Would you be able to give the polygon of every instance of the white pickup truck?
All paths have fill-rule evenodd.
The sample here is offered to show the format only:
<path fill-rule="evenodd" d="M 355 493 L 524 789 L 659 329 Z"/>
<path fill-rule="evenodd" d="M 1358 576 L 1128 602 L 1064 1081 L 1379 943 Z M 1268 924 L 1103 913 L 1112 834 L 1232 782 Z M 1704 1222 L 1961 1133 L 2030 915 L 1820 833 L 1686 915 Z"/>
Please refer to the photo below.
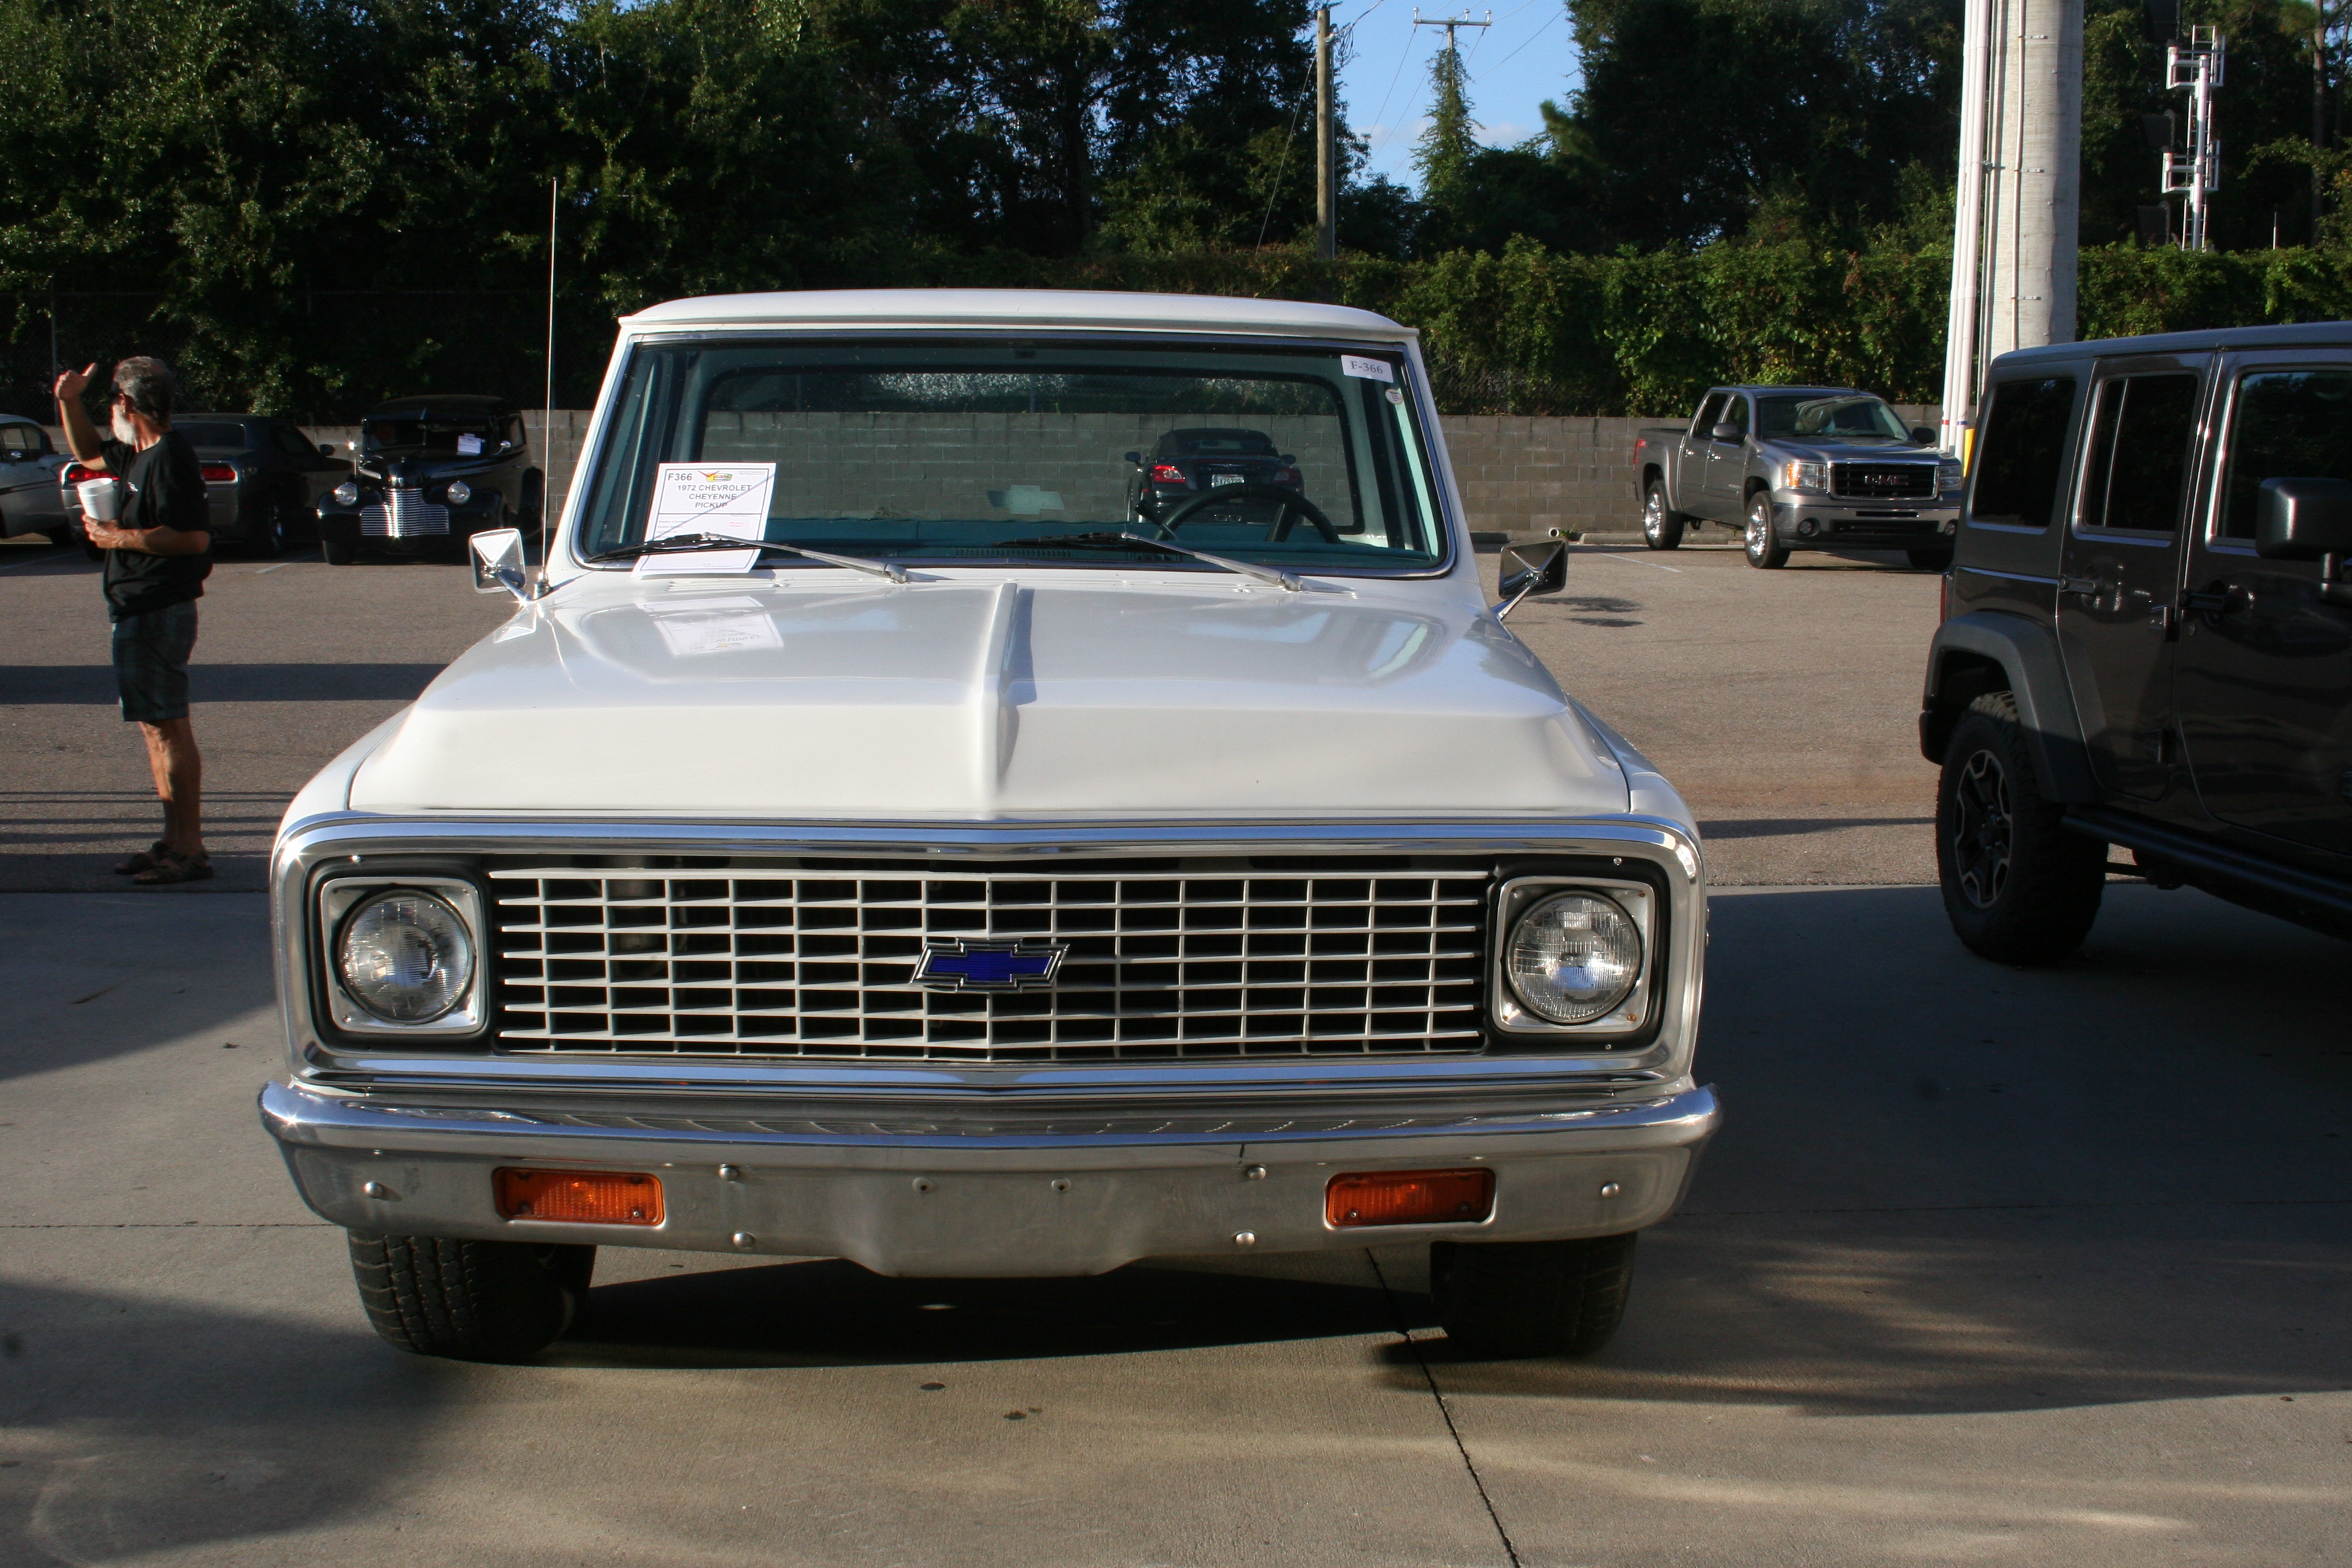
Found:
<path fill-rule="evenodd" d="M 514 616 L 309 783 L 283 820 L 272 869 L 287 1059 L 260 1110 L 310 1206 L 347 1231 L 363 1301 L 378 1331 L 408 1351 L 487 1359 L 530 1356 L 563 1331 L 602 1246 L 845 1258 L 887 1275 L 1032 1277 L 1103 1272 L 1140 1258 L 1428 1244 L 1439 1320 L 1477 1353 L 1561 1353 L 1597 1347 L 1622 1313 L 1635 1233 L 1676 1208 L 1718 1113 L 1693 1070 L 1706 924 L 1700 840 L 1686 805 L 1644 758 L 1570 700 L 1502 621 L 1517 598 L 1562 585 L 1565 547 L 1505 555 L 1500 605 L 1485 595 L 1412 331 L 1358 310 L 1254 300 L 1013 291 L 865 291 L 689 299 L 624 320 L 578 475 L 535 578 L 511 530 L 476 540 L 476 586 L 516 597 Z M 1136 513 L 1131 458 L 1171 430 L 1263 434 L 1312 488 L 1201 471 Z"/>

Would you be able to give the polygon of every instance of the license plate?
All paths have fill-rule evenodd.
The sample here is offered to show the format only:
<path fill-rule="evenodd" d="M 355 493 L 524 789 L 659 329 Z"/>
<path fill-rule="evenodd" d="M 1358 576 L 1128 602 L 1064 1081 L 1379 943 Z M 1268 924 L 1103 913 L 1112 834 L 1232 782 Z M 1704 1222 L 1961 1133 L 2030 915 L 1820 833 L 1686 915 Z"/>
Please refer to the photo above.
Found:
<path fill-rule="evenodd" d="M 1234 474 L 1213 474 L 1209 477 L 1212 488 L 1245 482 L 1244 476 Z"/>

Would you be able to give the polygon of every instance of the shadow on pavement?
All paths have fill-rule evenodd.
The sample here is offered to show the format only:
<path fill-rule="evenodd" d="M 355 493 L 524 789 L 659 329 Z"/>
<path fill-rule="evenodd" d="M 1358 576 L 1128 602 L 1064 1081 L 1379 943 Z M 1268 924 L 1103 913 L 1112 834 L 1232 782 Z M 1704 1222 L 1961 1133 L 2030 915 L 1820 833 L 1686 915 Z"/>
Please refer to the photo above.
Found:
<path fill-rule="evenodd" d="M 961 1280 L 888 1279 L 835 1258 L 696 1271 L 593 1288 L 572 1329 L 549 1358 L 569 1366 L 719 1367 L 879 1365 L 1091 1356 L 1392 1332 L 1399 1312 L 1387 1292 L 1371 1286 L 1138 1265 L 1095 1278 Z"/>

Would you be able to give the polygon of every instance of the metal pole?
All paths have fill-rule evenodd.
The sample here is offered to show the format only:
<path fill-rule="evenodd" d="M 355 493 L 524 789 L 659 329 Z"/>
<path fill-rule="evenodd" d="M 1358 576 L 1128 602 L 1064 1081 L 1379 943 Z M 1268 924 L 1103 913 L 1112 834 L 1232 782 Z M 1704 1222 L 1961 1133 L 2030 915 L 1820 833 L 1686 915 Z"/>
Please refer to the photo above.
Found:
<path fill-rule="evenodd" d="M 1316 94 L 1317 180 L 1317 256 L 1327 260 L 1336 257 L 1337 166 L 1332 84 L 1332 34 L 1329 5 L 1317 6 L 1315 76 Z"/>
<path fill-rule="evenodd" d="M 1983 200 L 1989 56 L 1992 32 L 1991 0 L 1967 0 L 1965 10 L 1958 160 L 1956 186 L 1956 210 L 1939 438 L 1944 452 L 1967 459 L 1977 395 L 1977 353 L 1983 260 Z"/>
<path fill-rule="evenodd" d="M 551 176 L 550 229 L 545 369 L 545 388 L 542 431 L 541 521 L 541 577 L 543 584 L 548 571 L 549 511 L 551 505 L 554 462 L 554 436 L 552 425 L 553 384 L 553 359 L 555 338 L 555 295 L 560 176 Z"/>

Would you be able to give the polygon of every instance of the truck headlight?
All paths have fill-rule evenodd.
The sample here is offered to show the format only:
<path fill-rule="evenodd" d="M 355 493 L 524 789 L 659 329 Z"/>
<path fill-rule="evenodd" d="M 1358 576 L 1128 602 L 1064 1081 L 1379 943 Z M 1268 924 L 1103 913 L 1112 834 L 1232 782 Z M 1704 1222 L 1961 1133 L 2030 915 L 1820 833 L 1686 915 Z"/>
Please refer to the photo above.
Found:
<path fill-rule="evenodd" d="M 396 889 L 365 899 L 343 921 L 334 952 L 337 974 L 347 995 L 377 1018 L 392 1024 L 424 1024 L 443 1017 L 467 997 L 476 962 L 472 936 L 457 911 L 437 896 L 412 889 Z"/>
<path fill-rule="evenodd" d="M 1946 458 L 1938 461 L 1937 480 L 1939 492 L 1948 493 L 1959 489 L 1963 481 L 1964 474 L 1962 462 L 1956 458 Z"/>
<path fill-rule="evenodd" d="M 446 492 L 448 504 L 463 505 L 469 501 L 473 493 L 470 486 L 463 479 L 449 481 Z"/>
<path fill-rule="evenodd" d="M 1782 465 L 1782 488 L 1804 491 L 1827 492 L 1825 466 L 1819 462 L 1791 460 Z"/>
<path fill-rule="evenodd" d="M 356 482 L 347 480 L 336 487 L 331 493 L 333 500 L 342 506 L 349 507 L 357 505 L 361 493 Z"/>
<path fill-rule="evenodd" d="M 1570 891 L 1542 899 L 1519 916 L 1509 934 L 1504 970 L 1512 992 L 1529 1011 L 1553 1024 L 1576 1025 L 1607 1016 L 1628 995 L 1642 976 L 1643 942 L 1636 921 L 1613 900 L 1596 892 Z"/>

